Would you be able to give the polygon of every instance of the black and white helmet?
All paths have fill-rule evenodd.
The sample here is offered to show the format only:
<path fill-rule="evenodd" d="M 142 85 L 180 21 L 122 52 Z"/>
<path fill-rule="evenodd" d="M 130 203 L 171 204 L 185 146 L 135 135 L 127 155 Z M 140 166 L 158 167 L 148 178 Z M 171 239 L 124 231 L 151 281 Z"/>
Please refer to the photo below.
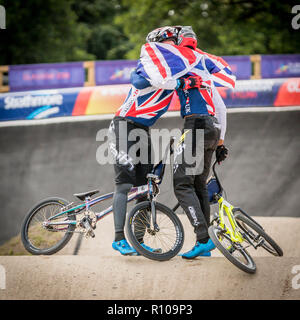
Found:
<path fill-rule="evenodd" d="M 146 38 L 146 42 L 161 42 L 167 40 L 174 40 L 175 44 L 177 44 L 177 40 L 178 30 L 176 27 L 167 26 L 165 27 L 157 28 L 149 33 Z"/>

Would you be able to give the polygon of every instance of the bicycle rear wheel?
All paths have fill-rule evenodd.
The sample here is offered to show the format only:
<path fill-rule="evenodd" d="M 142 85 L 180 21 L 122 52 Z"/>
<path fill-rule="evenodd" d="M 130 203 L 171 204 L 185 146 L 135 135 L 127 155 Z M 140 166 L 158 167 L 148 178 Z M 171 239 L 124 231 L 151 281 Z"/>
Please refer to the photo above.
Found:
<path fill-rule="evenodd" d="M 256 272 L 256 265 L 252 258 L 249 254 L 246 249 L 245 249 L 239 244 L 233 243 L 230 238 L 230 236 L 225 233 L 220 227 L 213 225 L 209 227 L 208 232 L 211 239 L 216 246 L 223 255 L 232 263 L 237 267 L 243 271 L 252 274 Z"/>
<path fill-rule="evenodd" d="M 266 232 L 244 215 L 240 213 L 236 213 L 234 217 L 240 229 L 248 235 L 252 241 L 257 247 L 261 247 L 265 249 L 267 251 L 275 256 L 283 256 L 283 252 L 282 250 L 278 245 Z M 248 243 L 252 244 L 251 242 L 246 239 L 245 240 L 249 242 Z"/>
<path fill-rule="evenodd" d="M 179 219 L 172 210 L 162 204 L 156 202 L 155 206 L 156 208 L 157 224 L 159 228 L 159 231 L 155 231 L 152 223 L 151 214 L 151 203 L 148 201 L 144 201 L 134 207 L 128 216 L 127 231 L 128 237 L 130 242 L 137 252 L 146 257 L 153 260 L 164 261 L 171 259 L 178 254 L 182 247 L 184 239 L 184 230 L 180 220 Z M 147 246 L 155 250 L 153 251 L 147 250 Z"/>
<path fill-rule="evenodd" d="M 62 249 L 70 240 L 73 235 L 73 232 L 77 225 L 55 226 L 48 228 L 43 227 L 43 222 L 47 221 L 52 216 L 59 212 L 61 208 L 67 205 L 68 201 L 57 197 L 43 200 L 31 209 L 24 219 L 21 230 L 21 238 L 24 246 L 27 251 L 34 255 L 50 255 L 55 253 Z M 76 220 L 75 215 L 69 215 L 65 214 L 60 217 L 52 221 L 58 222 L 66 220 Z"/>

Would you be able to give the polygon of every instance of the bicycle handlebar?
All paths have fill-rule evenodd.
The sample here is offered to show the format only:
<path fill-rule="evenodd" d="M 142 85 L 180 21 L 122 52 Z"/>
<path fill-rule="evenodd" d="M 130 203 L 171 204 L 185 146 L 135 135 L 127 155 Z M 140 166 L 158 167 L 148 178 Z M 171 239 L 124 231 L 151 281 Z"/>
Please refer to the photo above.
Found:
<path fill-rule="evenodd" d="M 218 162 L 217 161 L 216 159 L 212 167 L 213 172 L 214 176 L 216 179 L 218 184 L 219 184 L 221 191 L 222 192 L 224 190 L 220 182 L 218 175 L 217 175 L 215 167 Z"/>

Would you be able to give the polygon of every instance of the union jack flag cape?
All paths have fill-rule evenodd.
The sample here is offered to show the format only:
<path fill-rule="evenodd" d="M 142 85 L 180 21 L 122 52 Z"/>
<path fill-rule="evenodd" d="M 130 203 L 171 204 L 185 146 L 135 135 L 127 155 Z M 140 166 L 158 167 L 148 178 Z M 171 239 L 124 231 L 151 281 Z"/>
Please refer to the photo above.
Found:
<path fill-rule="evenodd" d="M 137 64 L 136 72 L 141 75 L 149 81 L 151 85 L 142 89 L 138 89 L 132 86 L 125 101 L 116 114 L 117 115 L 130 118 L 135 121 L 147 126 L 153 125 L 160 116 L 168 110 L 176 85 L 176 80 L 184 75 L 197 75 L 201 77 L 203 82 L 209 87 L 213 82 L 215 86 L 224 86 L 230 88 L 234 88 L 235 84 L 235 77 L 232 73 L 228 64 L 221 58 L 206 53 L 200 50 L 195 51 L 191 49 L 174 45 L 152 42 L 154 43 L 146 43 L 141 50 L 141 56 Z M 202 92 L 206 96 L 205 100 L 212 100 L 207 96 L 206 92 Z"/>
<path fill-rule="evenodd" d="M 193 75 L 197 75 L 201 77 L 203 81 L 209 84 L 209 81 L 213 81 L 216 86 L 222 86 L 230 88 L 235 88 L 235 76 L 233 75 L 229 66 L 222 58 L 206 53 L 198 49 L 195 51 L 186 47 L 181 47 L 174 45 L 152 42 L 154 43 L 146 43 L 141 50 L 141 56 L 138 64 L 137 71 L 138 72 L 153 83 L 164 84 L 171 80 L 174 80 L 186 74 Z"/>

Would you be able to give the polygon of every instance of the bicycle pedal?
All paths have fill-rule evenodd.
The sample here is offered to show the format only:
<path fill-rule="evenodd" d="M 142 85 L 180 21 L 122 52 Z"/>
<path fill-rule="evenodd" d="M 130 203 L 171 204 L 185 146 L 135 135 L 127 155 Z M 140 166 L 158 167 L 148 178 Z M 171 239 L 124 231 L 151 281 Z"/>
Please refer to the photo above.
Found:
<path fill-rule="evenodd" d="M 91 229 L 89 232 L 89 236 L 92 236 L 90 237 L 95 238 L 95 235 L 93 231 Z"/>
<path fill-rule="evenodd" d="M 94 232 L 90 229 L 90 230 L 84 232 L 85 237 L 87 238 L 92 237 L 90 238 L 95 238 L 95 236 Z"/>
<path fill-rule="evenodd" d="M 91 219 L 87 218 L 89 217 L 85 217 L 81 220 L 81 224 L 85 230 L 85 236 L 87 237 L 91 236 L 90 237 L 94 238 L 95 236 L 95 235 L 93 231 L 93 225 Z"/>

